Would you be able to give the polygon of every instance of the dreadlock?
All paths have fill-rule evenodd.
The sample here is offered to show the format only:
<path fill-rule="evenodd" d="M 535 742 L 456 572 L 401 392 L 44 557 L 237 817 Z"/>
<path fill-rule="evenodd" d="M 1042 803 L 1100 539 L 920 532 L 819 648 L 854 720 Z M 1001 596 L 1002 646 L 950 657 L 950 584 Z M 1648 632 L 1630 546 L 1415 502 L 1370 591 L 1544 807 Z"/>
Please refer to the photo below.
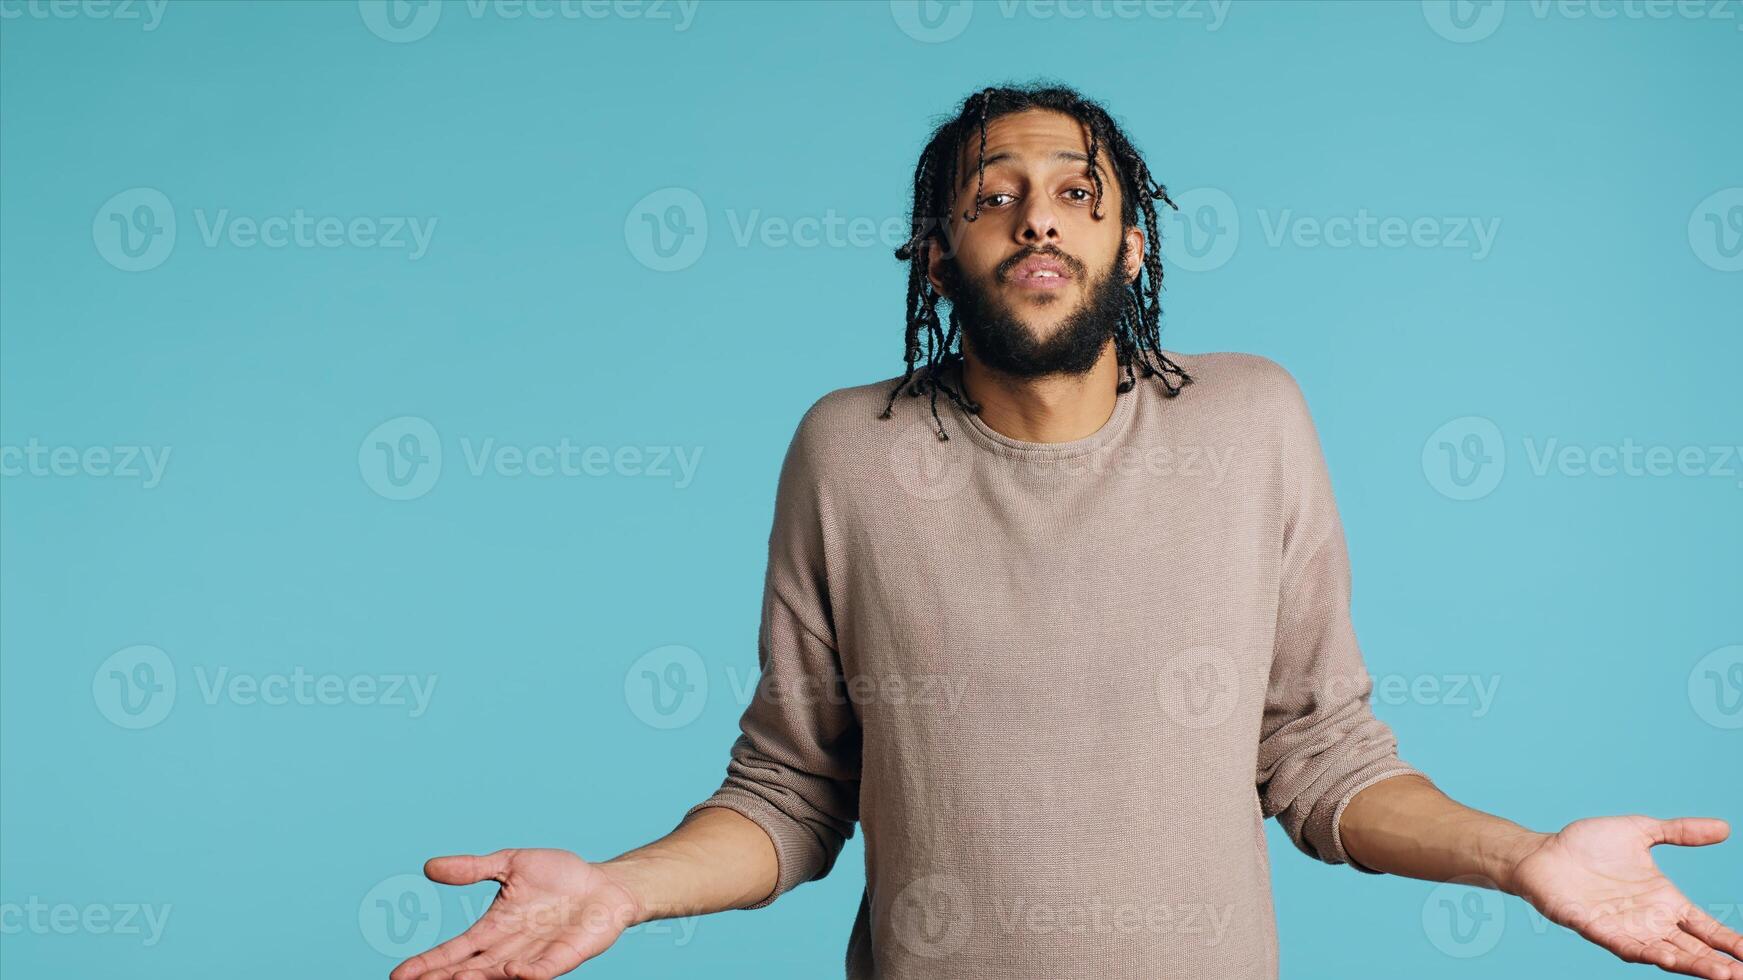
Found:
<path fill-rule="evenodd" d="M 957 164 L 966 141 L 978 135 L 977 177 L 973 206 L 961 215 L 969 223 L 978 219 L 984 179 L 987 124 L 991 120 L 1028 109 L 1048 109 L 1071 115 L 1090 131 L 1088 174 L 1094 185 L 1092 214 L 1099 220 L 1104 189 L 1097 155 L 1106 151 L 1120 184 L 1122 230 L 1136 225 L 1141 211 L 1147 246 L 1139 276 L 1129 285 L 1128 299 L 1115 330 L 1116 360 L 1125 373 L 1116 390 L 1123 394 L 1135 387 L 1137 374 L 1159 379 L 1167 396 L 1174 397 L 1192 378 L 1162 352 L 1160 341 L 1160 296 L 1163 275 L 1155 198 L 1178 210 L 1163 185 L 1153 180 L 1145 160 L 1102 106 L 1065 86 L 1037 84 L 987 87 L 964 99 L 954 115 L 936 128 L 920 157 L 914 176 L 910 238 L 894 251 L 896 260 L 909 262 L 903 378 L 891 391 L 881 418 L 891 418 L 895 398 L 906 388 L 913 397 L 929 393 L 938 438 L 949 439 L 936 410 L 939 391 L 971 415 L 979 412 L 981 406 L 946 380 L 945 370 L 961 361 L 959 320 L 953 303 L 947 331 L 941 324 L 936 305 L 941 297 L 927 276 L 927 246 L 949 248 L 945 235 L 958 181 Z M 916 379 L 917 364 L 924 355 L 926 370 Z"/>

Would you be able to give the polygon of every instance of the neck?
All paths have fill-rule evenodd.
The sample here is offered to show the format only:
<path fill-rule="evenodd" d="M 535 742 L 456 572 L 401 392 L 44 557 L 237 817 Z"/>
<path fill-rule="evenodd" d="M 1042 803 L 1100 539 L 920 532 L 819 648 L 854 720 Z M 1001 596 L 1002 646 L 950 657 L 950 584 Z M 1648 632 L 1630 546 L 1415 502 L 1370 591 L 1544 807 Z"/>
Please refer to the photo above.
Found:
<path fill-rule="evenodd" d="M 1111 417 L 1116 405 L 1119 372 L 1114 345 L 1110 338 L 1092 369 L 1081 375 L 1050 375 L 1033 378 L 1015 378 L 998 372 L 979 361 L 964 343 L 962 370 L 962 384 L 970 398 L 980 403 L 980 419 L 991 429 L 1013 440 L 1043 443 L 1067 442 L 1087 437 L 1101 429 Z"/>

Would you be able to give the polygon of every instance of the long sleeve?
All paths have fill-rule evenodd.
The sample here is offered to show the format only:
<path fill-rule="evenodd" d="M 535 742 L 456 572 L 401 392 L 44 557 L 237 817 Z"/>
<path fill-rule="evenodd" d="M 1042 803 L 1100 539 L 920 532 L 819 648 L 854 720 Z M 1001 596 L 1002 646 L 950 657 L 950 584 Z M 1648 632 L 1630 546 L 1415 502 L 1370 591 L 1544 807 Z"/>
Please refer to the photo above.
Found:
<path fill-rule="evenodd" d="M 712 806 L 730 808 L 758 824 L 773 841 L 780 867 L 772 894 L 749 908 L 762 908 L 796 885 L 827 875 L 858 820 L 861 737 L 856 711 L 847 697 L 829 608 L 823 550 L 824 503 L 816 469 L 815 407 L 800 424 L 784 460 L 777 490 L 758 641 L 759 681 L 740 721 L 741 733 L 732 746 L 726 778 L 716 792 L 689 812 Z"/>
<path fill-rule="evenodd" d="M 1293 843 L 1307 855 L 1330 864 L 1347 863 L 1363 873 L 1379 873 L 1350 860 L 1338 833 L 1344 805 L 1359 791 L 1389 776 L 1420 772 L 1398 757 L 1394 732 L 1373 715 L 1369 703 L 1372 685 L 1357 643 L 1350 614 L 1351 576 L 1344 535 L 1318 438 L 1298 385 L 1279 368 L 1276 388 L 1282 498 L 1282 558 L 1275 643 L 1259 745 L 1257 780 L 1264 816 L 1276 816 Z"/>

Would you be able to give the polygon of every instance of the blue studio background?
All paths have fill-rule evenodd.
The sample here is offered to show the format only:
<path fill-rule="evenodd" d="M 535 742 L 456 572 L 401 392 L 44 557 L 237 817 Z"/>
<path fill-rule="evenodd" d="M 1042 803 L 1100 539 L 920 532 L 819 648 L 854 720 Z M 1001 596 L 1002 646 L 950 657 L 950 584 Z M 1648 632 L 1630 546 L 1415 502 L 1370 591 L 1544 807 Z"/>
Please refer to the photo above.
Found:
<path fill-rule="evenodd" d="M 1740 833 L 1714 848 L 1654 852 L 1688 894 L 1734 928 L 1743 924 L 1743 609 L 1743 393 L 1743 126 L 1735 109 L 1743 18 L 1735 4 L 1510 3 L 852 4 L 260 3 L 0 0 L 0 443 L 4 446 L 0 733 L 0 971 L 7 977 L 374 977 L 478 915 L 494 886 L 439 891 L 408 879 L 430 855 L 542 844 L 604 859 L 663 833 L 718 784 L 750 683 L 774 477 L 799 414 L 826 390 L 898 374 L 905 267 L 892 259 L 917 151 L 934 118 L 981 84 L 1049 74 L 1107 102 L 1181 203 L 1168 225 L 1165 341 L 1173 350 L 1260 352 L 1296 374 L 1319 424 L 1353 553 L 1358 632 L 1403 755 L 1463 801 L 1547 831 L 1593 814 L 1724 815 Z M 1647 977 L 1501 895 L 1317 865 L 1270 826 L 1285 977 Z M 764 909 L 640 927 L 580 976 L 837 977 L 864 874 L 857 835 L 832 873 Z"/>

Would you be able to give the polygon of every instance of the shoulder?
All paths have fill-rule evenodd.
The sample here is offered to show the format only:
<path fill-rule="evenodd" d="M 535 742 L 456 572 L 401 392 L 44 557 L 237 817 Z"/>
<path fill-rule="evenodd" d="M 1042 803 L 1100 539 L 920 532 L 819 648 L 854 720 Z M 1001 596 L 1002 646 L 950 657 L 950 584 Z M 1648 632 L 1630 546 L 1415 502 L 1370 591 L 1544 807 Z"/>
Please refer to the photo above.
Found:
<path fill-rule="evenodd" d="M 1194 380 L 1195 393 L 1209 390 L 1216 399 L 1270 400 L 1279 397 L 1294 397 L 1299 395 L 1299 386 L 1292 374 L 1279 363 L 1262 355 L 1240 352 L 1212 352 L 1196 354 L 1169 354 L 1170 358 L 1181 365 Z"/>
<path fill-rule="evenodd" d="M 1260 355 L 1240 352 L 1218 352 L 1195 354 L 1176 354 L 1170 351 L 1168 356 L 1182 367 L 1193 380 L 1175 400 L 1183 410 L 1222 426 L 1234 426 L 1244 430 L 1287 431 L 1309 422 L 1306 399 L 1296 378 L 1278 362 Z"/>
<path fill-rule="evenodd" d="M 814 399 L 797 423 L 789 452 L 790 458 L 820 472 L 837 471 L 865 464 L 878 448 L 885 446 L 918 415 L 914 402 L 925 400 L 909 397 L 905 390 L 892 401 L 890 395 L 902 379 L 899 374 L 875 381 L 831 389 Z M 884 418 L 885 408 L 891 408 L 892 417 Z"/>

